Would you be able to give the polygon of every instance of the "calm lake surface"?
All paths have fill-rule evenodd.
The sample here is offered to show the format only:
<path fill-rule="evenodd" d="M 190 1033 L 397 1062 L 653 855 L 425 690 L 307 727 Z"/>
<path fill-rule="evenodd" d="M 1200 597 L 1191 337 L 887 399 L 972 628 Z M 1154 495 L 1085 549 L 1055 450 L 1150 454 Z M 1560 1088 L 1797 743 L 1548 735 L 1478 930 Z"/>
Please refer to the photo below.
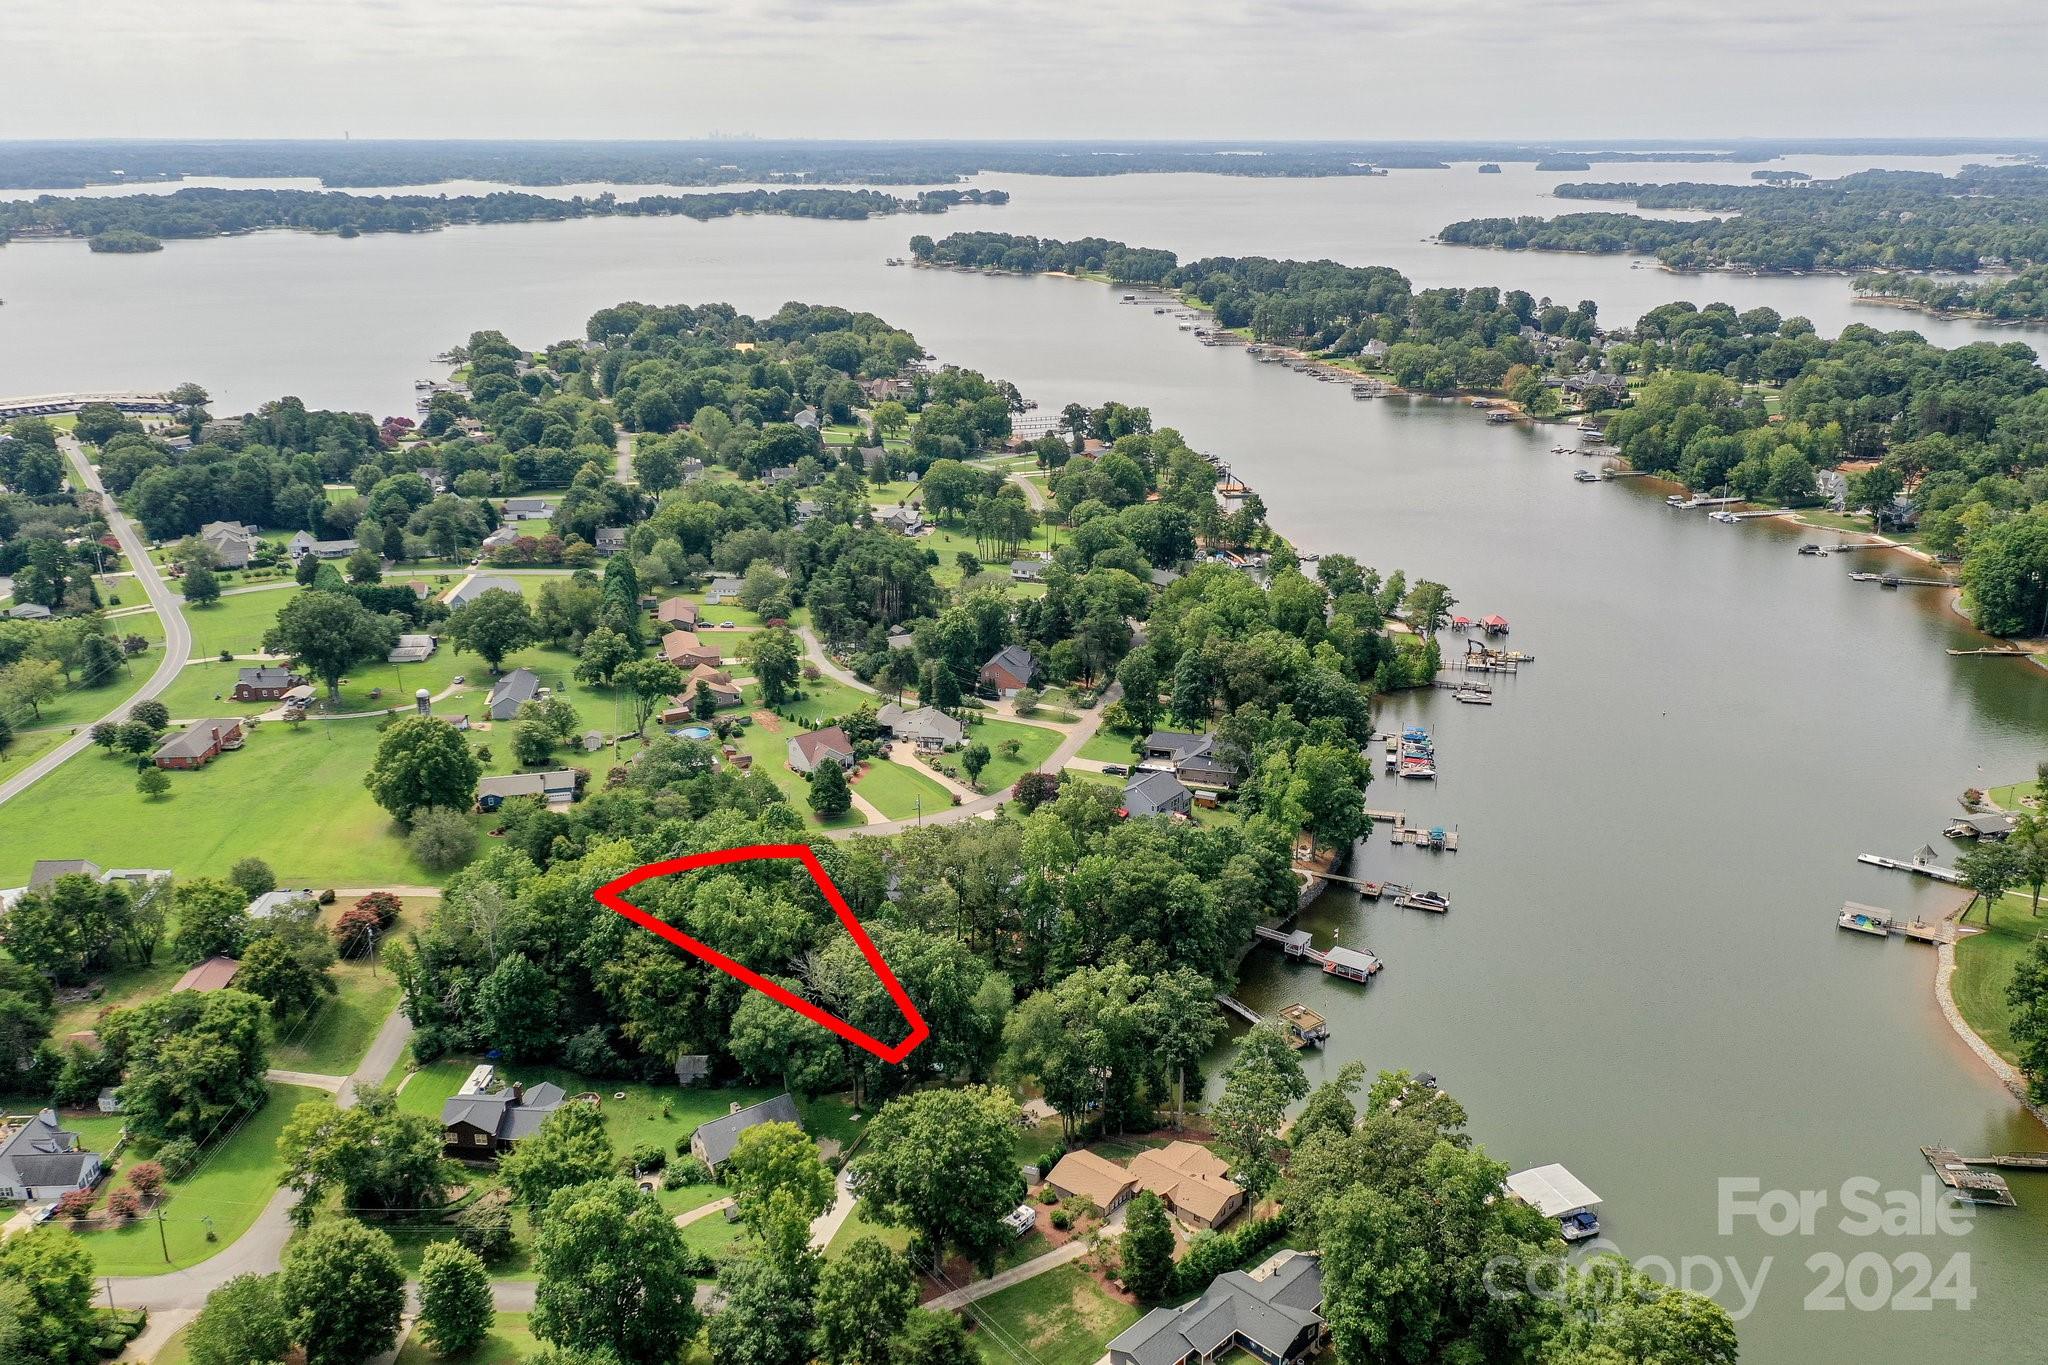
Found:
<path fill-rule="evenodd" d="M 154 256 L 94 257 L 76 242 L 0 249 L 0 394 L 205 383 L 228 412 L 289 392 L 312 404 L 405 414 L 432 355 L 489 326 L 528 346 L 579 333 L 590 311 L 618 300 L 727 301 L 759 314 L 793 298 L 870 309 L 915 332 L 938 356 L 1012 379 L 1044 406 L 1119 397 L 1231 461 L 1298 545 L 1448 582 L 1468 614 L 1503 613 L 1537 663 L 1494 683 L 1495 707 L 1458 707 L 1444 692 L 1389 700 L 1382 718 L 1436 729 L 1442 775 L 1434 784 L 1377 780 L 1371 802 L 1461 830 L 1462 851 L 1444 856 L 1368 841 L 1356 871 L 1444 890 L 1456 907 L 1442 918 L 1326 895 L 1306 921 L 1319 940 L 1370 945 L 1389 965 L 1368 991 L 1253 953 L 1241 994 L 1264 1008 L 1304 999 L 1331 1018 L 1336 1037 L 1308 1066 L 1320 1078 L 1346 1060 L 1432 1071 L 1471 1109 L 1473 1130 L 1492 1154 L 1519 1167 L 1561 1160 L 1603 1196 L 1606 1234 L 1630 1256 L 1713 1258 L 1731 1308 L 1728 1257 L 1764 1289 L 1741 1327 L 1746 1361 L 2038 1360 L 2040 1283 L 2048 1267 L 2048 1178 L 2013 1176 L 2021 1209 L 1987 1211 L 1964 1236 L 1852 1236 L 1840 1231 L 1844 1179 L 1918 1193 L 1924 1143 L 1977 1152 L 2048 1148 L 2044 1135 L 1956 1040 L 1932 1003 L 1933 950 L 1843 934 L 1831 920 L 1845 897 L 1906 911 L 1939 911 L 1955 893 L 1854 863 L 1859 851 L 1904 855 L 1939 836 L 1961 790 L 2030 774 L 2048 731 L 2048 681 L 2020 662 L 1948 658 L 1942 648 L 1977 640 L 1938 595 L 1848 582 L 1880 555 L 1794 556 L 1798 542 L 1832 536 L 1671 512 L 1648 481 L 1577 485 L 1566 428 L 1490 428 L 1455 403 L 1368 401 L 1177 333 L 1172 322 L 1090 283 L 884 268 L 912 233 L 974 228 L 1117 238 L 1181 252 L 1316 256 L 1399 267 L 1420 285 L 1498 283 L 1599 306 L 1611 324 L 1675 297 L 1772 306 L 1833 332 L 1851 322 L 1916 329 L 1946 344 L 2031 336 L 1853 304 L 1845 280 L 1677 277 L 1621 259 L 1493 253 L 1426 244 L 1436 227 L 1465 215 L 1569 211 L 1547 191 L 1561 179 L 1747 179 L 1750 166 L 1606 164 L 1589 174 L 1410 172 L 1359 180 L 1264 181 L 1171 175 L 1090 180 L 986 177 L 1016 194 L 1012 206 L 851 224 L 780 219 L 579 221 L 342 240 L 291 234 L 170 245 Z M 1809 1310 L 1812 1255 L 1969 1256 L 1969 1310 Z M 1812 1236 L 1718 1230 L 1717 1180 L 1829 1193 Z M 1876 163 L 1812 157 L 1778 163 L 1820 176 Z M 1962 158 L 1881 163 L 1951 170 Z"/>

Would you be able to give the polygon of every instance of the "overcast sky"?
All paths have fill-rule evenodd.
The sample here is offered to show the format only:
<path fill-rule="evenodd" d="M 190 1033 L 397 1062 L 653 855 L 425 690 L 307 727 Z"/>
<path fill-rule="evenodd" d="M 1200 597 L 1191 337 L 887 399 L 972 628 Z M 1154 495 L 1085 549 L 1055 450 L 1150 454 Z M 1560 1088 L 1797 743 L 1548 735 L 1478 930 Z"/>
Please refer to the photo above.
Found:
<path fill-rule="evenodd" d="M 1819 6 L 1776 0 L 834 0 L 20 0 L 0 0 L 0 53 L 9 86 L 0 103 L 0 137 L 702 137 L 713 131 L 787 137 L 1503 138 L 1758 135 L 2040 135 L 2048 132 L 2041 0 L 1834 0 Z"/>

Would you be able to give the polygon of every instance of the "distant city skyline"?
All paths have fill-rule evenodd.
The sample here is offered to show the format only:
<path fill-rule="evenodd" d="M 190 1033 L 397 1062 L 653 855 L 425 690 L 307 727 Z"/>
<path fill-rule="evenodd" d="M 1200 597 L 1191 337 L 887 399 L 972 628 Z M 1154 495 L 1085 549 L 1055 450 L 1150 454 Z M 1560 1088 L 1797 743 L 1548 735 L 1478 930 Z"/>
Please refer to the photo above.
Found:
<path fill-rule="evenodd" d="M 1952 0 L 1933 14 L 1889 0 L 1844 0 L 1810 12 L 1760 0 L 1702 6 L 1671 0 L 1439 0 L 1425 7 L 1388 0 L 1187 0 L 1104 6 L 1058 0 L 618 0 L 328 0 L 312 6 L 261 0 L 103 0 L 86 15 L 71 0 L 11 0 L 6 21 L 9 94 L 0 139 L 97 137 L 612 138 L 1007 138 L 1502 139 L 2048 135 L 2048 88 L 2038 78 L 2037 13 L 2017 0 Z"/>

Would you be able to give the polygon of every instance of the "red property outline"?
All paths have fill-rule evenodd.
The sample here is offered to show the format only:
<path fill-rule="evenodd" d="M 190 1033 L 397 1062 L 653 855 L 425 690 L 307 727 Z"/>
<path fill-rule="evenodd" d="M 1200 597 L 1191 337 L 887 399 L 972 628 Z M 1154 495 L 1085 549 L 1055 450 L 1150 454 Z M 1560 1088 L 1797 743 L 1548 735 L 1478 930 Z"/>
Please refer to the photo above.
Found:
<path fill-rule="evenodd" d="M 644 865 L 596 889 L 593 897 L 602 905 L 891 1064 L 899 1063 L 929 1037 L 930 1029 L 809 846 L 801 844 L 763 844 L 701 853 Z M 793 857 L 800 860 L 911 1027 L 907 1038 L 892 1046 L 877 1039 L 626 901 L 622 893 L 639 884 L 669 874 L 750 861 Z"/>

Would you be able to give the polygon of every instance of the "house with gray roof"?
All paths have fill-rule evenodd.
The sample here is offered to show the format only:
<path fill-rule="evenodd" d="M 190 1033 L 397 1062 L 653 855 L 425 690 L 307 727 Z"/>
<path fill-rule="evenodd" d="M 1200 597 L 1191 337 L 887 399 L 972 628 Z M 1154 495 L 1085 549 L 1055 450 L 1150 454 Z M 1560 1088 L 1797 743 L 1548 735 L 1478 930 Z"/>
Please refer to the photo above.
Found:
<path fill-rule="evenodd" d="M 9 619 L 20 620 L 37 620 L 50 618 L 53 614 L 48 607 L 38 603 L 26 602 L 16 604 L 7 609 L 6 615 Z"/>
<path fill-rule="evenodd" d="M 291 689 L 306 684 L 307 679 L 287 668 L 275 666 L 240 667 L 236 683 L 231 694 L 235 701 L 272 701 L 281 699 Z"/>
<path fill-rule="evenodd" d="M 489 1068 L 479 1068 L 459 1093 L 445 1101 L 441 1112 L 445 1156 L 471 1162 L 493 1159 L 535 1132 L 544 1120 L 567 1100 L 566 1092 L 559 1086 L 547 1081 L 529 1088 L 516 1082 L 495 1090 L 485 1088 L 496 1078 Z"/>
<path fill-rule="evenodd" d="M 1039 671 L 1038 663 L 1030 651 L 1022 646 L 1013 644 L 1004 647 L 984 664 L 979 673 L 979 681 L 993 689 L 1001 698 L 1012 698 L 1019 691 L 1031 686 Z"/>
<path fill-rule="evenodd" d="M 429 634 L 401 634 L 397 638 L 393 648 L 387 653 L 387 661 L 395 664 L 423 662 L 437 652 L 438 638 Z"/>
<path fill-rule="evenodd" d="M 777 1122 L 801 1125 L 801 1116 L 792 1097 L 786 1093 L 744 1108 L 734 1105 L 728 1114 L 700 1125 L 690 1139 L 691 1153 L 715 1175 L 730 1157 L 740 1137 L 746 1130 L 764 1123 Z"/>
<path fill-rule="evenodd" d="M 255 552 L 257 538 L 246 526 L 237 522 L 218 521 L 204 525 L 198 533 L 198 539 L 213 554 L 216 564 L 221 568 L 238 569 L 246 567 Z"/>
<path fill-rule="evenodd" d="M 444 601 L 451 609 L 467 604 L 487 592 L 498 591 L 520 594 L 521 588 L 517 581 L 506 577 L 475 575 L 467 579 L 448 594 Z"/>
<path fill-rule="evenodd" d="M 1271 1365 L 1297 1365 L 1314 1354 L 1325 1336 L 1322 1278 L 1319 1257 L 1286 1250 L 1252 1272 L 1228 1272 L 1215 1278 L 1199 1298 L 1178 1308 L 1162 1307 L 1154 1310 L 1108 1343 L 1109 1365 L 1186 1365 L 1219 1359 L 1239 1349 Z"/>
<path fill-rule="evenodd" d="M 627 546 L 628 527 L 602 527 L 597 530 L 595 548 L 599 555 L 608 557 L 624 551 Z"/>
<path fill-rule="evenodd" d="M 348 557 L 360 547 L 355 539 L 318 540 L 308 532 L 299 531 L 287 542 L 286 549 L 294 564 L 309 554 L 320 560 L 336 560 Z"/>
<path fill-rule="evenodd" d="M 477 809 L 487 812 L 498 810 L 506 800 L 522 797 L 536 797 L 551 805 L 565 805 L 574 800 L 577 779 L 574 770 L 562 769 L 546 772 L 505 774 L 484 777 L 478 782 Z"/>
<path fill-rule="evenodd" d="M 508 522 L 547 519 L 555 515 L 557 505 L 546 497 L 515 497 L 506 499 L 502 508 L 502 516 Z"/>
<path fill-rule="evenodd" d="M 741 579 L 729 576 L 722 576 L 713 578 L 706 592 L 706 605 L 722 605 L 738 601 L 743 585 Z"/>
<path fill-rule="evenodd" d="M 936 708 L 927 706 L 907 710 L 897 702 L 890 702 L 881 707 L 876 716 L 877 723 L 894 738 L 911 742 L 921 749 L 936 751 L 959 746 L 965 742 L 966 733 L 964 724 L 956 718 Z"/>
<path fill-rule="evenodd" d="M 519 668 L 504 675 L 494 684 L 487 702 L 488 715 L 492 721 L 508 721 L 515 718 L 520 707 L 538 696 L 540 684 L 538 676 L 529 669 Z"/>
<path fill-rule="evenodd" d="M 1 1120 L 6 1126 L 0 1129 L 0 1199 L 15 1201 L 53 1201 L 74 1190 L 92 1188 L 100 1178 L 102 1167 L 100 1155 L 80 1147 L 76 1134 L 60 1128 L 54 1110 L 46 1108 L 34 1116 Z"/>
<path fill-rule="evenodd" d="M 1123 809 L 1131 817 L 1174 814 L 1187 815 L 1192 809 L 1193 795 L 1172 772 L 1156 770 L 1140 772 L 1131 776 L 1124 786 L 1122 798 Z"/>
<path fill-rule="evenodd" d="M 197 720 L 177 734 L 165 739 L 154 752 L 152 760 L 158 768 L 194 769 L 203 767 L 222 752 L 241 748 L 245 740 L 240 719 Z"/>
<path fill-rule="evenodd" d="M 1140 768 L 1173 772 L 1184 784 L 1227 790 L 1234 789 L 1243 776 L 1229 753 L 1221 749 L 1213 734 L 1161 730 L 1152 732 L 1143 742 L 1144 758 Z"/>
<path fill-rule="evenodd" d="M 800 428 L 814 433 L 818 431 L 820 426 L 818 414 L 813 408 L 807 406 L 796 413 L 792 419 L 792 423 Z"/>

